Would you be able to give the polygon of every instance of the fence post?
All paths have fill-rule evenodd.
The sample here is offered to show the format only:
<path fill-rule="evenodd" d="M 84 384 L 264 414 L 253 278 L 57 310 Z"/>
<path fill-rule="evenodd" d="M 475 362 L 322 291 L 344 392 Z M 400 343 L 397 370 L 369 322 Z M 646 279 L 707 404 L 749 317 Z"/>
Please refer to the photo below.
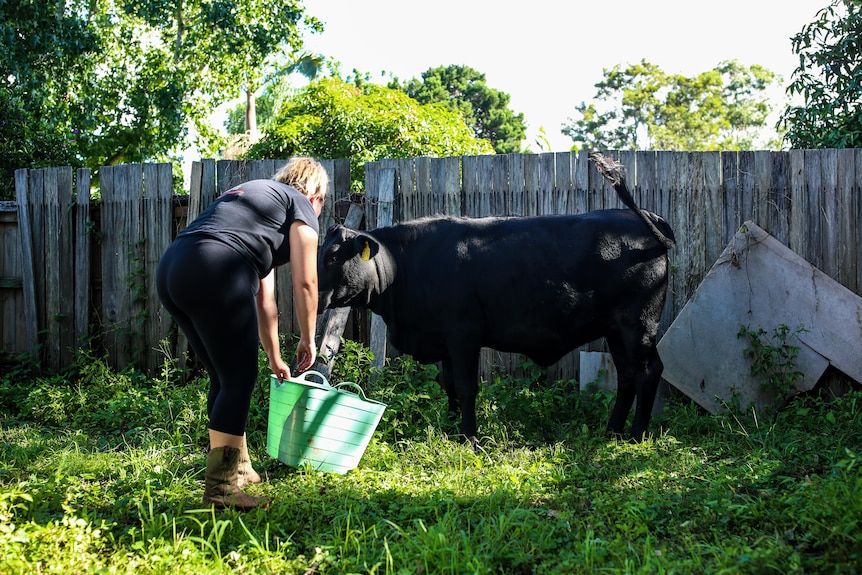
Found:
<path fill-rule="evenodd" d="M 91 173 L 89 169 L 81 168 L 77 170 L 76 204 L 75 261 L 75 306 L 74 332 L 76 345 L 79 349 L 88 344 L 89 332 L 90 290 L 90 274 L 92 263 L 91 259 L 90 234 L 89 228 L 91 224 L 90 205 Z"/>
<path fill-rule="evenodd" d="M 38 320 L 36 304 L 35 281 L 30 214 L 28 192 L 28 169 L 17 169 L 15 173 L 15 183 L 18 214 L 19 239 L 22 252 L 22 286 L 24 297 L 24 307 L 26 345 L 28 352 L 34 360 L 38 360 L 37 343 L 38 345 Z"/>
<path fill-rule="evenodd" d="M 377 227 L 385 227 L 392 224 L 396 170 L 391 168 L 380 169 L 377 215 Z M 385 363 L 387 330 L 386 325 L 382 318 L 376 314 L 372 314 L 370 333 L 370 348 L 374 355 L 371 367 L 382 368 Z"/>

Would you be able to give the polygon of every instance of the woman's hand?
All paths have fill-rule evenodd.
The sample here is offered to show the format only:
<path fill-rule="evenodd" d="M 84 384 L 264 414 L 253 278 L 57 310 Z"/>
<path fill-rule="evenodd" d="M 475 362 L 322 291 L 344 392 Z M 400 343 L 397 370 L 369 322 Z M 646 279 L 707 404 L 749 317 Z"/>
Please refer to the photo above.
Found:
<path fill-rule="evenodd" d="M 285 379 L 289 379 L 291 375 L 290 369 L 287 363 L 279 356 L 270 360 L 270 368 L 272 372 L 277 378 L 279 382 L 283 382 Z"/>
<path fill-rule="evenodd" d="M 297 346 L 296 353 L 296 369 L 301 372 L 308 370 L 313 364 L 316 358 L 316 351 L 313 343 L 304 338 L 301 338 Z"/>

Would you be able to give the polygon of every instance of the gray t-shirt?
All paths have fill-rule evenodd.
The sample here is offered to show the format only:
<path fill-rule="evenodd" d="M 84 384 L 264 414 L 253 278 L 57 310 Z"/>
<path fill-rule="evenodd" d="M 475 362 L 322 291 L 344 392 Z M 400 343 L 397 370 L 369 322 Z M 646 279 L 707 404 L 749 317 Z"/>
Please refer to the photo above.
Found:
<path fill-rule="evenodd" d="M 292 187 L 273 180 L 260 179 L 246 182 L 227 191 L 219 197 L 178 235 L 178 237 L 203 236 L 218 240 L 233 248 L 248 259 L 256 269 L 260 278 L 265 277 L 271 269 L 289 262 L 290 252 L 288 236 L 290 226 L 296 219 L 306 223 L 319 234 L 319 224 L 317 216 L 308 198 Z"/>

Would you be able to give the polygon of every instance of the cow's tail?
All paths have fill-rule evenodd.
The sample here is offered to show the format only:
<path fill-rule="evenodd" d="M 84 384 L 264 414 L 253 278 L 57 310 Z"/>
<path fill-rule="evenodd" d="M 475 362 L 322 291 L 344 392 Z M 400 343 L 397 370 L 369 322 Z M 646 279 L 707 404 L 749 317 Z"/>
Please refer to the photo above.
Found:
<path fill-rule="evenodd" d="M 611 183 L 624 205 L 637 214 L 644 222 L 659 242 L 667 249 L 671 249 L 676 244 L 671 231 L 669 236 L 659 230 L 650 214 L 640 209 L 636 204 L 626 184 L 624 166 L 610 157 L 603 156 L 598 152 L 590 152 L 589 159 L 594 162 L 600 174 Z"/>

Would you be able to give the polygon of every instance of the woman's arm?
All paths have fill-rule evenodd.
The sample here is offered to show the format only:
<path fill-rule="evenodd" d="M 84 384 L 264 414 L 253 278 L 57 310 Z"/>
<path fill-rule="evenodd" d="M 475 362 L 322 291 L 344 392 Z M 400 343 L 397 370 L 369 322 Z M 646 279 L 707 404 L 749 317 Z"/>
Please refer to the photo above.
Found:
<path fill-rule="evenodd" d="M 291 225 L 289 233 L 291 269 L 294 299 L 300 331 L 300 340 L 297 347 L 297 369 L 302 372 L 310 368 L 316 358 L 315 344 L 318 298 L 317 256 L 318 248 L 318 234 L 308 225 L 300 221 L 294 221 Z"/>
<path fill-rule="evenodd" d="M 259 337 L 269 360 L 270 368 L 280 381 L 290 377 L 289 367 L 281 356 L 278 326 L 278 310 L 275 295 L 275 269 L 260 281 L 260 288 L 256 297 L 258 312 Z"/>

